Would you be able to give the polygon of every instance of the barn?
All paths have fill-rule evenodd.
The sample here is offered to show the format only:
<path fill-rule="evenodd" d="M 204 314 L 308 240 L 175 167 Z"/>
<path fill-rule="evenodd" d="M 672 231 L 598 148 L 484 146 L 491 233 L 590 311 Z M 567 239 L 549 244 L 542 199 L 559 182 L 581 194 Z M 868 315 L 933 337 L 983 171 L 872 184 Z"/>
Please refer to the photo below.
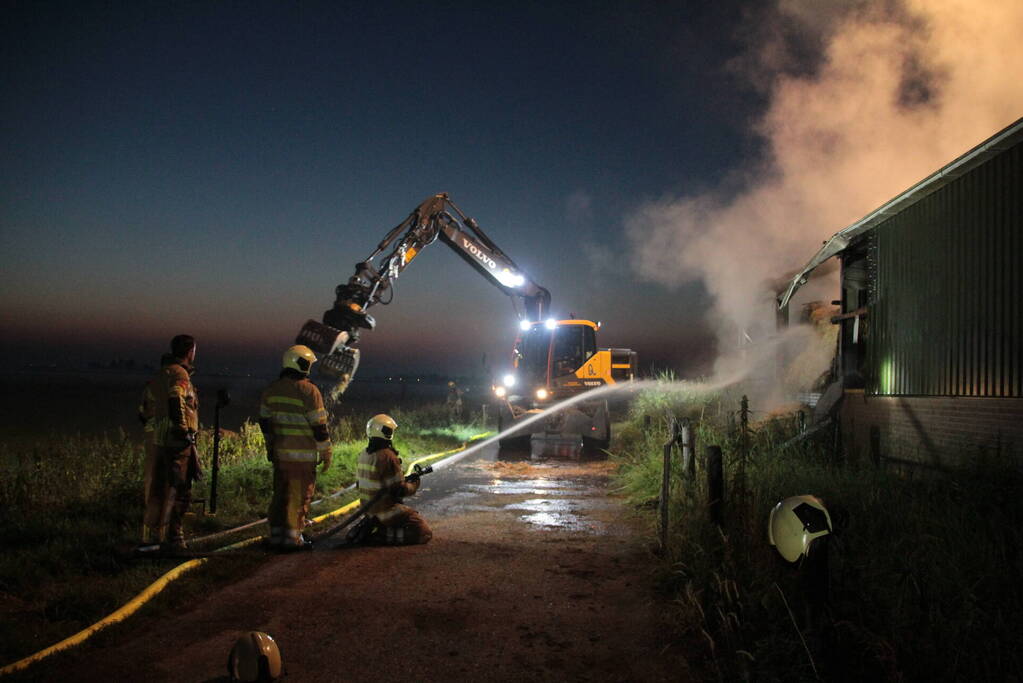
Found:
<path fill-rule="evenodd" d="M 1018 458 L 1023 454 L 1023 144 L 1022 118 L 831 237 L 779 295 L 780 309 L 785 312 L 792 296 L 818 266 L 832 258 L 840 260 L 840 313 L 831 320 L 840 326 L 834 387 L 830 394 L 839 400 L 832 413 L 839 423 L 843 450 L 847 457 L 947 469 L 987 456 Z"/>

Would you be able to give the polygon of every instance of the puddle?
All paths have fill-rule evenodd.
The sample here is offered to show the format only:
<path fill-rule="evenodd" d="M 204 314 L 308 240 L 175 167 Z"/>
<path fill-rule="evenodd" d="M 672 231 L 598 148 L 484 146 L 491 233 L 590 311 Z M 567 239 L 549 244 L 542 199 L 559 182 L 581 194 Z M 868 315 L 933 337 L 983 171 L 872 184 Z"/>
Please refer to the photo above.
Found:
<path fill-rule="evenodd" d="M 559 511 L 558 512 L 574 510 L 581 506 L 577 503 L 564 500 L 542 498 L 544 499 L 531 499 L 516 503 L 504 506 L 504 509 L 513 510 Z"/>
<path fill-rule="evenodd" d="M 464 487 L 474 492 L 504 495 L 570 495 L 575 496 L 586 495 L 594 491 L 593 487 L 588 487 L 570 482 L 539 479 L 506 481 L 496 479 L 487 484 L 471 484 Z"/>
<path fill-rule="evenodd" d="M 598 534 L 606 533 L 606 528 L 603 523 L 568 512 L 535 512 L 535 513 L 521 516 L 520 519 L 531 525 L 544 528 L 571 531 L 580 531 Z"/>
<path fill-rule="evenodd" d="M 521 520 L 536 527 L 595 533 L 605 533 L 605 524 L 576 513 L 582 507 L 593 507 L 576 501 L 570 501 L 559 499 L 540 498 L 527 500 L 505 506 L 504 510 L 523 510 L 531 513 L 519 516 Z"/>

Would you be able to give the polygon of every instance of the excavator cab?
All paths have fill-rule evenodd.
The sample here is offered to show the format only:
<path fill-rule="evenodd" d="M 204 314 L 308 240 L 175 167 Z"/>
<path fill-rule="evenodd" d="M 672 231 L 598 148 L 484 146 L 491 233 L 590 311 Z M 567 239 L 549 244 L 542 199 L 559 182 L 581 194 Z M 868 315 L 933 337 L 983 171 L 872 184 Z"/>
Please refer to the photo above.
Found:
<path fill-rule="evenodd" d="M 499 431 L 521 422 L 558 402 L 595 388 L 634 379 L 637 369 L 636 353 L 627 349 L 598 348 L 595 334 L 601 325 L 592 321 L 572 318 L 563 320 L 523 321 L 513 352 L 513 368 L 493 389 L 496 397 L 502 401 L 499 411 Z M 583 444 L 597 450 L 607 447 L 610 436 L 610 424 L 606 399 L 579 402 L 542 420 L 532 421 L 501 439 L 502 447 L 523 448 L 528 439 L 538 434 L 582 437 Z"/>
<path fill-rule="evenodd" d="M 494 389 L 498 397 L 520 405 L 540 407 L 596 387 L 634 379 L 636 371 L 636 354 L 630 350 L 597 348 L 596 336 L 600 323 L 578 319 L 550 320 L 539 322 L 523 322 L 513 352 L 513 370 Z"/>

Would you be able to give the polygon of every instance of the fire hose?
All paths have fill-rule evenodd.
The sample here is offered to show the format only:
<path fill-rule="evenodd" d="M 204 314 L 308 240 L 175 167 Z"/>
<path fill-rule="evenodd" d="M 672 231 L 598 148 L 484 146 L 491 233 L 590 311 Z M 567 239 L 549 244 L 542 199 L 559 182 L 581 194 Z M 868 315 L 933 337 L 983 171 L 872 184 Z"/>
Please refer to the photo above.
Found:
<path fill-rule="evenodd" d="M 209 557 L 199 557 L 192 559 L 183 557 L 184 562 L 161 576 L 133 599 L 101 620 L 53 645 L 0 668 L 0 676 L 26 669 L 34 663 L 63 650 L 76 646 L 108 626 L 123 621 L 133 614 L 175 580 L 189 571 L 202 565 L 208 561 Z M 452 454 L 466 448 L 464 443 L 461 448 L 454 449 L 420 458 L 409 469 L 414 472 L 419 463 L 438 459 Z M 261 540 L 263 536 L 257 536 L 223 547 L 221 551 L 233 550 L 253 544 Z M 231 533 L 260 524 L 267 520 L 263 519 L 249 524 L 205 537 L 206 539 Z M 350 510 L 355 504 L 351 503 L 316 519 L 322 521 L 330 517 Z M 474 441 L 491 435 L 487 433 L 473 437 L 468 441 Z M 339 491 L 336 495 L 351 489 L 354 485 Z"/>

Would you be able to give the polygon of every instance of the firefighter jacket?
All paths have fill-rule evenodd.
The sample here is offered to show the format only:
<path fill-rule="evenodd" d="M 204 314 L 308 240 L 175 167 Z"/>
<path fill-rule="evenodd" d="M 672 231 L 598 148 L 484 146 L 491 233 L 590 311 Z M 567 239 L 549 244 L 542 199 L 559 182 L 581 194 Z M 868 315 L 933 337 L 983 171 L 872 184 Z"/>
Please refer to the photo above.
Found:
<path fill-rule="evenodd" d="M 184 449 L 191 444 L 187 435 L 198 432 L 198 401 L 196 392 L 190 378 L 193 370 L 186 361 L 176 359 L 159 371 L 154 381 L 149 384 L 153 397 L 153 421 L 154 443 L 158 446 L 176 449 Z"/>
<path fill-rule="evenodd" d="M 276 463 L 299 463 L 306 462 L 314 464 L 319 460 L 329 463 L 331 458 L 331 445 L 327 430 L 327 415 L 320 390 L 306 378 L 297 379 L 284 373 L 263 391 L 260 406 L 261 423 L 268 425 L 264 437 L 267 441 L 268 452 Z"/>
<path fill-rule="evenodd" d="M 366 516 L 375 516 L 383 524 L 401 512 L 398 504 L 403 497 L 413 495 L 418 489 L 418 482 L 405 480 L 402 471 L 401 462 L 396 451 L 389 447 L 383 447 L 373 451 L 365 450 L 359 455 L 357 467 L 358 487 L 360 491 L 360 504 L 367 505 L 382 491 L 380 497 L 366 511 Z"/>
<path fill-rule="evenodd" d="M 138 416 L 140 421 L 143 425 L 144 435 L 147 439 L 152 439 L 155 428 L 156 405 L 156 393 L 161 377 L 160 375 L 156 375 L 147 382 L 143 390 L 142 395 L 138 409 Z M 161 369 L 164 368 L 174 361 L 174 357 L 169 354 L 164 354 L 161 360 Z"/>

